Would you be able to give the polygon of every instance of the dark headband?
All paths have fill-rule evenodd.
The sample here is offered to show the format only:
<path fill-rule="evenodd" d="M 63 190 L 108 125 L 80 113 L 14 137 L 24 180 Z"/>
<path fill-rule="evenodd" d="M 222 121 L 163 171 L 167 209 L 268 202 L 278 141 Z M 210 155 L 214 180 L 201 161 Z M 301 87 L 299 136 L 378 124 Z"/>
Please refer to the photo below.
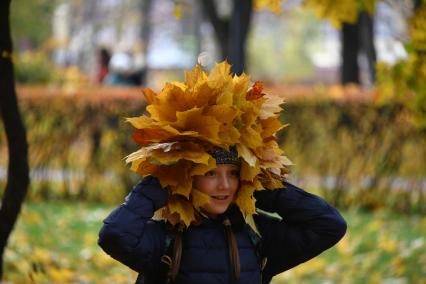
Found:
<path fill-rule="evenodd" d="M 216 164 L 231 164 L 239 166 L 241 165 L 241 161 L 238 157 L 238 153 L 235 147 L 231 147 L 229 151 L 225 149 L 217 147 L 215 147 L 209 151 L 209 154 L 216 160 Z"/>

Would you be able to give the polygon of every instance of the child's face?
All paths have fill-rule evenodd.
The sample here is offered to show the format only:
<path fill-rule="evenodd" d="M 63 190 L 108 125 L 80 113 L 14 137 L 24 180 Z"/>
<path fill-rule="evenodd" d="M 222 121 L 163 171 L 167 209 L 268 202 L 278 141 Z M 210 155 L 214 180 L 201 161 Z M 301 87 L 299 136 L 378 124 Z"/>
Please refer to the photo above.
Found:
<path fill-rule="evenodd" d="M 203 211 L 210 217 L 214 217 L 225 212 L 236 197 L 236 193 L 239 187 L 239 167 L 232 164 L 219 164 L 216 169 L 212 170 L 201 176 L 195 176 L 193 182 L 194 188 L 210 196 L 210 203 L 202 207 Z"/>

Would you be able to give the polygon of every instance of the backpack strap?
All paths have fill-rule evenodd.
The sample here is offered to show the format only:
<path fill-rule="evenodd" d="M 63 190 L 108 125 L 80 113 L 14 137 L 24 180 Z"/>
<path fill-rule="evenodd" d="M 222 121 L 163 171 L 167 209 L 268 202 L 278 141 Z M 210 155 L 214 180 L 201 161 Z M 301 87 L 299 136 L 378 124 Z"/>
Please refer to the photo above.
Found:
<path fill-rule="evenodd" d="M 265 268 L 267 260 L 267 258 L 262 255 L 262 239 L 260 235 L 256 232 L 254 230 L 250 225 L 246 224 L 245 223 L 245 228 L 252 243 L 255 249 L 256 254 L 258 258 L 260 264 L 261 272 Z"/>
<path fill-rule="evenodd" d="M 173 261 L 173 251 L 176 235 L 176 231 L 173 229 L 169 229 L 166 234 L 165 240 L 164 251 L 164 252 L 160 260 L 160 270 L 159 268 L 158 278 L 156 283 L 162 284 L 162 283 L 166 284 L 170 283 L 170 272 L 172 267 Z"/>
<path fill-rule="evenodd" d="M 171 225 L 167 224 L 166 227 L 166 232 L 164 246 L 163 254 L 160 259 L 159 269 L 155 275 L 151 274 L 146 274 L 139 273 L 135 284 L 166 284 L 170 283 L 169 272 L 172 264 L 173 250 L 176 234 L 175 230 Z"/>

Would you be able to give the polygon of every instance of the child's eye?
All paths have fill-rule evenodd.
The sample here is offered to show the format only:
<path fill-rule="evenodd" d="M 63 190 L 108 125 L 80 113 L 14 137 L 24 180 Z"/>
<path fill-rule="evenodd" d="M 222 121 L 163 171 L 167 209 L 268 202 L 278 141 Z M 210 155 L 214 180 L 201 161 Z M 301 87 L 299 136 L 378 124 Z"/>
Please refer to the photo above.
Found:
<path fill-rule="evenodd" d="M 239 177 L 240 173 L 238 170 L 234 170 L 230 172 L 231 176 Z"/>
<path fill-rule="evenodd" d="M 212 171 L 208 171 L 208 172 L 203 175 L 205 176 L 214 176 L 215 175 L 215 171 L 211 170 Z"/>

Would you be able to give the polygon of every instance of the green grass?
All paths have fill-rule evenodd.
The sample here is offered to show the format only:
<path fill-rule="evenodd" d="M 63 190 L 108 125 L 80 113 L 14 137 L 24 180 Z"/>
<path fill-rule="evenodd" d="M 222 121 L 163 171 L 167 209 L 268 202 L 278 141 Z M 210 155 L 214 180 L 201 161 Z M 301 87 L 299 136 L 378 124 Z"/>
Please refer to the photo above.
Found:
<path fill-rule="evenodd" d="M 96 244 L 98 232 L 102 224 L 102 219 L 113 209 L 104 205 L 81 203 L 48 202 L 26 204 L 24 208 L 5 254 L 5 280 L 15 283 L 134 283 L 136 274 L 124 266 L 108 257 Z M 273 283 L 426 283 L 426 217 L 418 215 L 399 215 L 383 211 L 373 213 L 358 211 L 348 211 L 343 213 L 349 225 L 348 233 L 339 244 L 316 258 L 274 278 Z"/>

